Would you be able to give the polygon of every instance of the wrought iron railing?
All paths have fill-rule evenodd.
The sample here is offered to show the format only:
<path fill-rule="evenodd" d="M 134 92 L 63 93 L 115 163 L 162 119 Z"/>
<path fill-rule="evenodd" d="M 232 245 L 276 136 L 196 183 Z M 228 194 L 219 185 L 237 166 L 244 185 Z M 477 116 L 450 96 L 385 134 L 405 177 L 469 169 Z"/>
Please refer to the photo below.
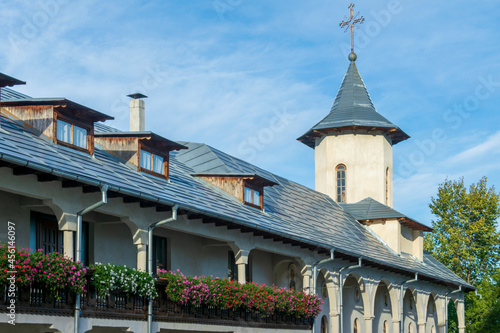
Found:
<path fill-rule="evenodd" d="M 196 306 L 190 305 L 184 305 L 171 301 L 165 291 L 167 283 L 164 279 L 155 282 L 158 295 L 153 302 L 153 313 L 155 321 L 227 325 L 234 326 L 244 326 L 278 328 L 308 329 L 312 326 L 313 318 L 306 317 L 300 318 L 275 314 L 267 316 L 257 311 L 241 308 L 228 309 L 205 305 Z M 99 292 L 90 282 L 90 275 L 86 275 L 87 281 L 86 291 L 81 298 L 82 317 L 91 317 L 115 319 L 146 320 L 148 303 L 148 298 L 136 295 L 131 295 L 117 290 L 111 291 L 107 296 L 101 296 Z M 16 289 L 16 313 L 26 313 L 67 316 L 74 316 L 75 295 L 62 290 L 55 296 L 51 296 L 47 289 L 34 285 L 22 287 Z M 0 308 L 0 312 L 8 312 L 7 308 L 9 301 L 7 294 L 7 289 L 5 285 Z"/>

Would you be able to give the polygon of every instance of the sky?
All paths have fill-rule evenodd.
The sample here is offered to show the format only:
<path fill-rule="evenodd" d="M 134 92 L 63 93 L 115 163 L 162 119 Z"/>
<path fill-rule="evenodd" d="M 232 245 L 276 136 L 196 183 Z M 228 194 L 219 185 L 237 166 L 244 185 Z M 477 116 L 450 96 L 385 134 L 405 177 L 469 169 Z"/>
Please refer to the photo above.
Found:
<path fill-rule="evenodd" d="M 349 63 L 350 37 L 338 26 L 348 13 L 349 1 L 329 0 L 302 1 L 230 0 L 184 0 L 142 1 L 133 0 L 85 1 L 54 0 L 16 1 L 0 0 L 0 72 L 27 81 L 27 85 L 16 87 L 18 91 L 34 97 L 64 97 L 112 116 L 116 119 L 106 123 L 122 130 L 129 129 L 127 94 L 140 92 L 146 95 L 146 129 L 172 140 L 202 142 L 304 185 L 314 189 L 314 150 L 295 140 L 328 114 Z M 428 206 L 440 183 L 464 177 L 466 184 L 474 183 L 486 176 L 490 185 L 500 186 L 500 5 L 495 1 L 449 1 L 407 0 L 373 1 L 356 1 L 355 11 L 366 18 L 355 34 L 356 65 L 378 111 L 412 137 L 394 146 L 394 208 L 418 221 L 430 225 L 433 217 Z"/>

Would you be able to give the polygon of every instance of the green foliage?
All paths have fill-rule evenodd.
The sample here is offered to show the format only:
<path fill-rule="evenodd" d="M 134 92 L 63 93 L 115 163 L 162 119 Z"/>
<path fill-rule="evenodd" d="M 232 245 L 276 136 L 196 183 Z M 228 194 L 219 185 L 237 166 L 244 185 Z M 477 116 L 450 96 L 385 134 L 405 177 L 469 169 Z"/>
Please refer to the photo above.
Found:
<path fill-rule="evenodd" d="M 447 180 L 439 186 L 437 198 L 432 198 L 430 206 L 432 213 L 438 218 L 431 224 L 435 232 L 425 235 L 424 248 L 445 265 L 470 284 L 474 285 L 485 278 L 493 274 L 498 264 L 500 256 L 500 234 L 496 229 L 496 222 L 500 215 L 500 198 L 493 187 L 487 188 L 487 180 L 484 176 L 477 184 L 472 184 L 467 192 L 463 179 L 456 181 Z"/>
<path fill-rule="evenodd" d="M 483 298 L 479 298 L 473 292 L 465 295 L 466 321 L 468 332 L 499 332 L 500 321 L 500 233 L 497 229 L 497 222 L 500 216 L 500 195 L 495 192 L 495 187 L 487 187 L 487 180 L 484 176 L 477 184 L 473 184 L 467 189 L 462 178 L 457 181 L 447 180 L 439 186 L 437 197 L 431 199 L 430 210 L 437 218 L 432 224 L 434 232 L 426 235 L 424 239 L 424 248 L 445 265 L 470 284 L 476 287 Z M 458 332 L 455 306 L 450 301 L 449 310 L 449 332 Z"/>
<path fill-rule="evenodd" d="M 477 297 L 474 293 L 470 293 L 466 295 L 466 324 L 470 332 L 493 333 L 498 333 L 500 329 L 500 267 L 497 267 L 496 273 L 489 278 L 483 280 L 477 285 L 478 293 L 482 295 L 482 298 Z"/>

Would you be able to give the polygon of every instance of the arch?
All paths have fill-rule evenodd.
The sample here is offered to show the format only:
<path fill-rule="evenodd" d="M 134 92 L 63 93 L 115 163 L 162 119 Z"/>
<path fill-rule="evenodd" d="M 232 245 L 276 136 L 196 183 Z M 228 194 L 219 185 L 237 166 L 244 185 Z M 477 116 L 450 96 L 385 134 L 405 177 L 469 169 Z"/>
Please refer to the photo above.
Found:
<path fill-rule="evenodd" d="M 403 315 L 402 322 L 403 320 L 404 333 L 412 332 L 416 332 L 416 329 L 418 321 L 418 313 L 416 299 L 417 301 L 417 294 L 416 290 L 413 286 L 409 286 L 404 292 L 403 303 Z"/>
<path fill-rule="evenodd" d="M 298 267 L 300 267 L 295 260 L 287 258 L 279 261 L 275 264 L 273 268 L 274 284 L 280 287 L 290 288 L 291 282 L 291 271 L 293 270 L 295 277 L 294 284 L 295 290 L 302 290 L 303 286 L 303 275 Z"/>
<path fill-rule="evenodd" d="M 323 333 L 328 333 L 329 331 L 329 327 L 328 320 L 326 315 L 323 315 L 321 319 L 321 325 L 320 332 Z"/>
<path fill-rule="evenodd" d="M 452 311 L 454 306 L 455 309 L 456 315 L 456 321 L 458 325 L 458 328 L 463 327 L 465 327 L 465 314 L 464 303 L 463 299 L 460 299 L 455 297 L 451 297 L 449 303 L 453 303 L 453 307 L 452 307 L 448 308 Z M 451 314 L 452 315 L 454 314 L 449 312 L 448 315 L 448 319 L 450 325 Z"/>
<path fill-rule="evenodd" d="M 384 332 L 388 333 L 392 331 L 388 323 L 390 322 L 392 323 L 394 311 L 395 307 L 397 312 L 397 301 L 391 294 L 389 288 L 388 281 L 384 280 L 380 281 L 375 292 L 375 296 L 373 299 L 373 307 L 372 307 L 374 316 L 373 325 L 373 332 Z"/>
<path fill-rule="evenodd" d="M 439 322 L 440 318 L 439 309 L 437 299 L 437 293 L 435 292 L 431 292 L 427 300 L 427 302 L 424 315 L 426 319 L 426 333 L 430 333 L 431 332 L 431 328 L 434 327 L 434 333 L 436 332 L 436 327 L 438 327 Z"/>
<path fill-rule="evenodd" d="M 340 203 L 345 203 L 346 201 L 346 173 L 347 169 L 345 165 L 346 164 L 338 164 L 335 168 L 335 181 L 336 187 L 335 191 L 336 195 L 336 201 Z"/>
<path fill-rule="evenodd" d="M 364 324 L 365 324 L 364 316 L 365 312 L 365 304 L 369 305 L 369 299 L 365 289 L 365 285 L 363 279 L 357 274 L 353 272 L 346 277 L 343 284 L 343 322 L 344 332 L 355 332 L 355 325 L 357 322 L 357 332 L 364 332 L 365 330 Z"/>

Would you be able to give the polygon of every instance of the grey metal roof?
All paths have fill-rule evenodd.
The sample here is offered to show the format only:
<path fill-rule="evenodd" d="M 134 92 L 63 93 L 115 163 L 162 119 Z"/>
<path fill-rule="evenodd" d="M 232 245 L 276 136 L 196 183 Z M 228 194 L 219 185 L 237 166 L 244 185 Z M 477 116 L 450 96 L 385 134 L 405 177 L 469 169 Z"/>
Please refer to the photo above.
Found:
<path fill-rule="evenodd" d="M 186 143 L 189 148 L 187 152 L 171 152 L 170 181 L 134 170 L 111 155 L 104 149 L 96 144 L 94 156 L 53 143 L 34 134 L 19 121 L 2 115 L 0 135 L 0 160 L 30 168 L 42 172 L 96 186 L 106 184 L 113 191 L 166 205 L 178 204 L 183 209 L 222 219 L 234 223 L 326 249 L 335 248 L 336 252 L 363 258 L 370 262 L 395 268 L 411 273 L 417 272 L 422 276 L 454 284 L 467 286 L 466 282 L 450 272 L 442 265 L 433 261 L 427 254 L 423 262 L 400 256 L 389 249 L 365 226 L 361 224 L 328 196 L 276 175 L 206 145 Z M 264 212 L 246 205 L 230 195 L 191 175 L 200 170 L 214 170 L 231 171 L 257 174 L 278 184 L 264 190 Z M 201 158 L 202 154 L 210 157 Z"/>
<path fill-rule="evenodd" d="M 322 131 L 338 128 L 348 128 L 357 127 L 393 130 L 391 134 L 393 145 L 410 137 L 395 125 L 380 114 L 376 110 L 363 81 L 358 71 L 354 61 L 352 61 L 349 66 L 337 94 L 329 114 L 298 139 L 298 140 L 311 147 L 314 148 L 314 138 Z"/>
<path fill-rule="evenodd" d="M 27 95 L 23 94 L 9 88 L 3 87 L 1 89 L 0 87 L 1 95 L 1 100 L 3 101 L 12 100 L 31 99 L 31 97 Z"/>
<path fill-rule="evenodd" d="M 379 202 L 372 198 L 368 197 L 356 203 L 350 203 L 348 204 L 344 203 L 340 204 L 341 207 L 352 215 L 358 221 L 394 218 L 408 220 L 404 223 L 407 223 L 411 227 L 426 231 L 431 231 L 433 229 L 397 211 L 390 207 Z"/>

